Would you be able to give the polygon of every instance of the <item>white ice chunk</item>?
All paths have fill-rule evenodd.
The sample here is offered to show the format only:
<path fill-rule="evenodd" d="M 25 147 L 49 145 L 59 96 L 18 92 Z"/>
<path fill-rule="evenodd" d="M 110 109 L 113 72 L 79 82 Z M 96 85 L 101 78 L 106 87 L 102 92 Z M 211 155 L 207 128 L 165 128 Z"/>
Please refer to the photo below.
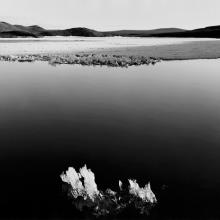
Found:
<path fill-rule="evenodd" d="M 129 193 L 136 196 L 140 198 L 144 201 L 154 203 L 157 201 L 156 198 L 155 194 L 152 192 L 151 187 L 149 182 L 144 188 L 142 188 L 140 187 L 136 180 L 130 180 L 129 178 L 129 185 L 130 183 L 129 189 Z"/>
<path fill-rule="evenodd" d="M 84 191 L 85 190 L 83 185 L 80 179 L 81 175 L 78 173 L 77 173 L 75 169 L 71 167 L 70 166 L 66 172 L 66 174 L 64 173 L 62 173 L 60 177 L 61 177 L 62 181 L 67 183 L 71 185 L 72 189 L 71 193 L 73 194 L 74 198 L 76 198 L 81 195 L 83 195 Z"/>
<path fill-rule="evenodd" d="M 99 195 L 99 191 L 98 191 L 96 182 L 95 181 L 95 176 L 93 172 L 89 169 L 87 169 L 86 165 L 80 169 L 80 173 L 81 175 L 84 179 L 84 187 L 86 192 L 89 197 L 89 198 L 93 200 L 95 196 Z"/>
<path fill-rule="evenodd" d="M 119 189 L 122 190 L 122 181 L 119 180 Z"/>
<path fill-rule="evenodd" d="M 99 191 L 95 182 L 95 176 L 93 172 L 89 169 L 87 169 L 86 164 L 85 166 L 81 168 L 79 173 L 77 173 L 75 169 L 71 167 L 70 166 L 66 172 L 67 173 L 62 173 L 60 176 L 63 182 L 65 182 L 71 185 L 71 192 L 74 198 L 81 196 L 85 199 L 88 197 L 93 200 L 94 200 L 95 196 L 99 195 L 101 196 Z"/>

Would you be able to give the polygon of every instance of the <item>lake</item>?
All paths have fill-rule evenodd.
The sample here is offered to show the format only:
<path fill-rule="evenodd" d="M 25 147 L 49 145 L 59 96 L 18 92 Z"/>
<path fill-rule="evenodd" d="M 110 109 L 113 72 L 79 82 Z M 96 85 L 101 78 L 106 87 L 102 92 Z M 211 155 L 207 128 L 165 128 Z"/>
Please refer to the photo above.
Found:
<path fill-rule="evenodd" d="M 197 42 L 210 41 L 215 42 L 219 39 L 201 38 L 157 38 L 153 37 L 151 38 L 129 37 L 79 37 L 73 36 L 71 37 L 55 37 L 31 38 L 0 38 L 0 55 L 23 54 L 49 53 L 57 53 L 78 52 L 95 50 L 99 49 L 118 48 L 122 48 L 142 46 L 154 46 L 176 44 L 180 44 L 190 42 Z"/>
<path fill-rule="evenodd" d="M 220 217 L 219 205 L 220 191 L 220 89 L 219 60 L 195 60 L 193 61 L 182 61 L 162 62 L 154 66 L 143 66 L 126 68 L 88 67 L 65 65 L 53 67 L 44 62 L 28 63 L 0 63 L 0 144 L 1 149 L 0 158 L 1 172 L 0 195 L 1 218 L 10 219 L 26 218 L 31 219 L 55 219 L 76 218 L 76 212 L 70 202 L 62 192 L 62 184 L 59 175 L 70 166 L 78 168 L 85 164 L 95 172 L 98 187 L 102 189 L 109 187 L 116 191 L 119 179 L 125 182 L 129 178 L 135 178 L 142 185 L 150 181 L 159 203 L 152 212 L 151 219 L 216 219 Z"/>

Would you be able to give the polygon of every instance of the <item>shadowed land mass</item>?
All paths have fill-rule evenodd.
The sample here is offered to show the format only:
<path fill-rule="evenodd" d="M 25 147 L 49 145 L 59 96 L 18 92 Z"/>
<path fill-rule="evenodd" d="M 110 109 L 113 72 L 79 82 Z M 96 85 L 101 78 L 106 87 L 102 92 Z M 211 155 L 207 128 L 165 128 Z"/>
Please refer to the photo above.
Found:
<path fill-rule="evenodd" d="M 83 27 L 79 27 L 60 30 L 52 30 L 43 28 L 37 25 L 28 26 L 18 25 L 14 25 L 4 22 L 0 22 L 0 37 L 4 38 L 25 37 L 33 37 L 35 38 L 47 36 L 74 36 L 97 37 L 121 36 L 126 37 L 176 37 L 193 38 L 191 37 L 198 38 L 220 38 L 220 26 L 214 26 L 202 28 L 191 30 L 186 30 L 178 28 L 164 28 L 149 30 L 128 30 L 106 31 L 98 31 L 90 29 Z"/>

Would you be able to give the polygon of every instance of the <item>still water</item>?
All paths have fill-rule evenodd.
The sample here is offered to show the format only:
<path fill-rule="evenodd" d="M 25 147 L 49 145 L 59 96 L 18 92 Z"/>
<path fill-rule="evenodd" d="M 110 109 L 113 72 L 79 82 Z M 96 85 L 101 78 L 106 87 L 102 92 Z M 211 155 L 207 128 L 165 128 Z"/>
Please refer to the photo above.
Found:
<path fill-rule="evenodd" d="M 104 189 L 108 187 L 117 190 L 118 179 L 125 181 L 129 178 L 135 178 L 142 185 L 150 181 L 159 203 L 152 213 L 151 218 L 157 219 L 187 219 L 192 218 L 207 219 L 220 217 L 219 205 L 220 191 L 220 66 L 219 60 L 199 60 L 195 61 L 181 61 L 163 62 L 153 66 L 131 67 L 127 69 L 102 67 L 87 67 L 63 65 L 55 67 L 39 62 L 31 64 L 0 62 L 0 170 L 1 174 L 0 189 L 0 196 L 1 218 L 38 218 L 69 218 L 74 219 L 78 214 L 62 192 L 59 174 L 70 166 L 78 168 L 85 164 L 95 172 L 98 187 Z"/>

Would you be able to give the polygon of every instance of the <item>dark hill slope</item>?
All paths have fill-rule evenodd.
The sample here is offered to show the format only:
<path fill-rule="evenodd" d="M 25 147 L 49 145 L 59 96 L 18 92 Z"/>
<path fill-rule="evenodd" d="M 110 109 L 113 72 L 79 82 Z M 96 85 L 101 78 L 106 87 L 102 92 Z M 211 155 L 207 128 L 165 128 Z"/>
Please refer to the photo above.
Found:
<path fill-rule="evenodd" d="M 197 29 L 192 30 L 188 31 L 181 32 L 175 33 L 165 33 L 153 34 L 150 36 L 157 37 L 185 37 L 202 38 L 220 38 L 220 26 L 212 26 L 210 27 L 209 27 Z"/>
<path fill-rule="evenodd" d="M 41 27 L 36 25 L 30 26 L 15 25 L 13 26 L 17 28 L 21 31 L 22 31 L 30 33 L 37 35 L 40 35 L 41 33 L 46 31 L 47 30 Z"/>
<path fill-rule="evenodd" d="M 78 27 L 80 28 L 75 28 L 60 30 L 47 30 L 39 26 L 35 25 L 31 26 L 13 25 L 10 24 L 5 22 L 0 22 L 0 37 L 34 37 L 53 36 L 76 36 L 95 37 L 101 37 L 106 36 L 101 32 L 100 32 L 90 29 L 84 28 Z"/>
<path fill-rule="evenodd" d="M 21 31 L 6 31 L 4 32 L 0 32 L 0 37 L 3 38 L 9 38 L 24 37 L 31 37 L 36 38 L 36 35 L 29 33 Z"/>
<path fill-rule="evenodd" d="M 187 30 L 175 28 L 162 28 L 162 29 L 144 30 L 124 30 L 108 32 L 102 32 L 105 33 L 107 35 L 115 36 L 119 36 L 136 37 L 148 37 L 154 34 L 156 34 L 179 33 L 186 31 Z"/>
<path fill-rule="evenodd" d="M 220 38 L 220 26 L 214 26 L 203 28 L 192 30 L 186 30 L 175 28 L 166 28 L 150 30 L 128 30 L 112 31 L 102 32 L 86 28 L 79 27 L 77 28 L 73 28 L 61 30 L 48 30 L 36 25 L 30 26 L 14 25 L 4 22 L 0 22 L 0 37 L 32 37 L 55 36 L 73 36 L 96 37 L 114 36 L 135 37 L 184 37 L 207 38 Z"/>
<path fill-rule="evenodd" d="M 0 22 L 0 37 L 37 37 L 37 35 L 32 30 L 20 25 L 12 25 L 8 23 L 4 22 Z"/>
<path fill-rule="evenodd" d="M 84 28 L 78 27 L 80 28 L 74 28 L 62 30 L 47 30 L 47 32 L 41 34 L 46 34 L 43 36 L 47 36 L 45 35 L 49 34 L 49 36 L 76 36 L 93 37 L 102 37 L 105 35 L 101 32 L 100 32 L 90 29 Z"/>
<path fill-rule="evenodd" d="M 0 33 L 3 32 L 18 31 L 20 31 L 20 29 L 14 25 L 12 25 L 8 23 L 4 22 L 0 22 Z"/>

